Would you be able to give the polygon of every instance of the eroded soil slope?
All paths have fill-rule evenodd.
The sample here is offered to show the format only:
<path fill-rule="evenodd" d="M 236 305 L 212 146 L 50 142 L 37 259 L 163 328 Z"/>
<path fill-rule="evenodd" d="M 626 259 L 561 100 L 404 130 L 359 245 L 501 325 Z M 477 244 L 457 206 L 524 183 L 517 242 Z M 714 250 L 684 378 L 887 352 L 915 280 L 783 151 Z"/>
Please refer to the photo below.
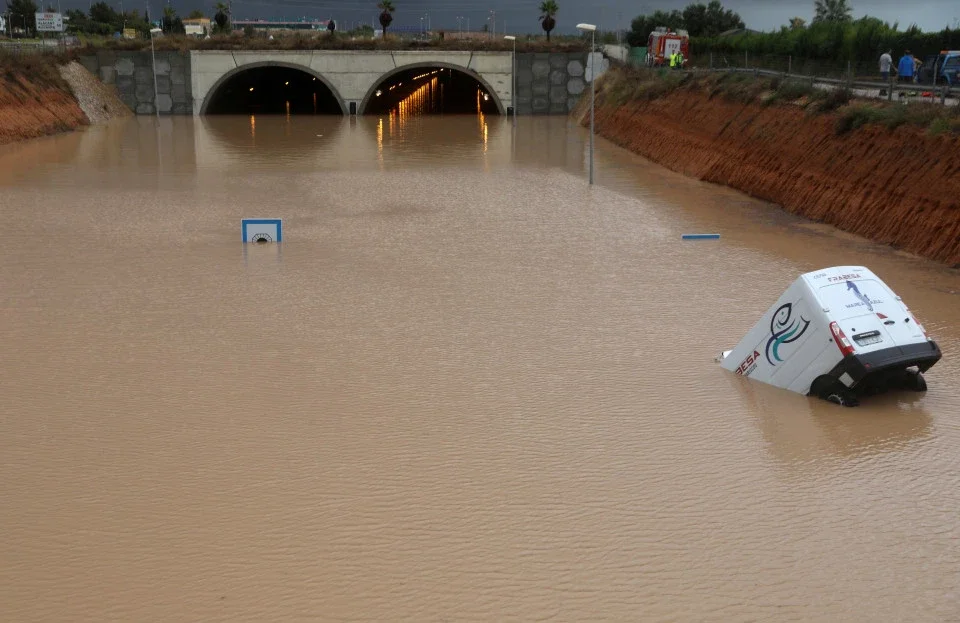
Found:
<path fill-rule="evenodd" d="M 31 66 L 20 68 L 8 65 L 0 67 L 0 144 L 22 140 L 75 129 L 88 123 L 87 118 L 67 84 L 62 78 L 49 72 L 31 71 Z"/>
<path fill-rule="evenodd" d="M 893 130 L 880 126 L 866 126 L 838 136 L 834 114 L 810 114 L 795 106 L 746 104 L 691 90 L 675 90 L 651 101 L 632 101 L 625 104 L 607 104 L 601 87 L 597 96 L 596 125 L 599 135 L 671 169 L 707 181 L 726 185 L 782 206 L 789 211 L 954 266 L 960 266 L 960 139 L 954 135 L 933 136 L 921 128 L 903 126 Z"/>

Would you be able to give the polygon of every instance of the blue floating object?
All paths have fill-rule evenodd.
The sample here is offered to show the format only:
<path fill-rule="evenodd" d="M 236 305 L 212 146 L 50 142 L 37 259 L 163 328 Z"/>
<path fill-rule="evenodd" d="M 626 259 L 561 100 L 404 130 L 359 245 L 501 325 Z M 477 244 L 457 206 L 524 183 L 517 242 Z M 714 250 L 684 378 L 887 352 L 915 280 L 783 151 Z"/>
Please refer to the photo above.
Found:
<path fill-rule="evenodd" d="M 719 239 L 721 234 L 682 234 L 682 239 L 687 240 L 710 239 Z"/>

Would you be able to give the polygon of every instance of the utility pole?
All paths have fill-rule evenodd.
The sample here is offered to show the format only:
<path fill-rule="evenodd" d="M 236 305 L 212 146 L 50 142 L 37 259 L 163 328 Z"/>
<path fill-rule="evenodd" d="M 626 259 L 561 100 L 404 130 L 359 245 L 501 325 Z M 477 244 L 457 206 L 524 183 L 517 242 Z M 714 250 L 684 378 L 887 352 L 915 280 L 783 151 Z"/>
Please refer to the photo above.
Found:
<path fill-rule="evenodd" d="M 148 24 L 151 44 L 152 69 L 154 84 L 154 98 L 155 114 L 159 122 L 158 90 L 158 81 L 157 77 L 153 31 L 152 24 Z M 148 15 L 149 13 L 149 2 L 145 2 L 145 10 Z"/>

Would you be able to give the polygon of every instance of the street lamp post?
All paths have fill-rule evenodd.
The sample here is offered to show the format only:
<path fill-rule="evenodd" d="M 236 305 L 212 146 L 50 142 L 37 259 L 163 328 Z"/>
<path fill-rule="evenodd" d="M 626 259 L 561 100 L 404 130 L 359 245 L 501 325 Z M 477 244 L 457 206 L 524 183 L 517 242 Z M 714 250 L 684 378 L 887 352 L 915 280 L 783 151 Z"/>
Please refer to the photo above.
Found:
<path fill-rule="evenodd" d="M 507 35 L 503 38 L 513 42 L 512 63 L 512 74 L 511 97 L 513 124 L 516 128 L 517 118 L 516 87 L 516 36 Z"/>
<path fill-rule="evenodd" d="M 582 31 L 591 33 L 591 42 L 590 55 L 588 58 L 588 64 L 591 68 L 591 74 L 590 78 L 591 86 L 590 132 L 589 143 L 589 184 L 594 185 L 594 117 L 595 95 L 595 83 L 597 75 L 597 68 L 594 62 L 594 58 L 595 36 L 596 26 L 591 24 L 582 23 L 577 25 L 577 29 Z"/>

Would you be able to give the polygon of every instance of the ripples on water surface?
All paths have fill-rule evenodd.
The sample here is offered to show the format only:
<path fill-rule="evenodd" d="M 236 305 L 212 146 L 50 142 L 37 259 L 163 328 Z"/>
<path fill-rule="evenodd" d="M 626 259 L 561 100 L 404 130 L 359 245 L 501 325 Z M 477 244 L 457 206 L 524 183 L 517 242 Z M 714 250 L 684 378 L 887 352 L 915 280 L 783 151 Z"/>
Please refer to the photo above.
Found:
<path fill-rule="evenodd" d="M 584 135 L 561 119 L 520 119 L 515 138 L 508 122 L 465 118 L 411 121 L 272 119 L 142 119 L 0 150 L 4 241 L 0 248 L 0 393 L 0 620 L 215 620 L 390 619 L 733 620 L 960 620 L 960 365 L 960 280 L 956 273 L 794 219 L 734 192 L 681 178 L 599 141 L 597 188 L 584 183 Z M 884 396 L 850 411 L 736 378 L 712 363 L 717 352 L 732 347 L 799 272 L 845 263 L 869 265 L 906 299 L 944 348 L 945 359 L 928 373 L 929 394 Z M 238 241 L 241 217 L 283 217 L 284 244 L 244 248 Z M 721 241 L 680 243 L 687 231 L 720 231 Z"/>

